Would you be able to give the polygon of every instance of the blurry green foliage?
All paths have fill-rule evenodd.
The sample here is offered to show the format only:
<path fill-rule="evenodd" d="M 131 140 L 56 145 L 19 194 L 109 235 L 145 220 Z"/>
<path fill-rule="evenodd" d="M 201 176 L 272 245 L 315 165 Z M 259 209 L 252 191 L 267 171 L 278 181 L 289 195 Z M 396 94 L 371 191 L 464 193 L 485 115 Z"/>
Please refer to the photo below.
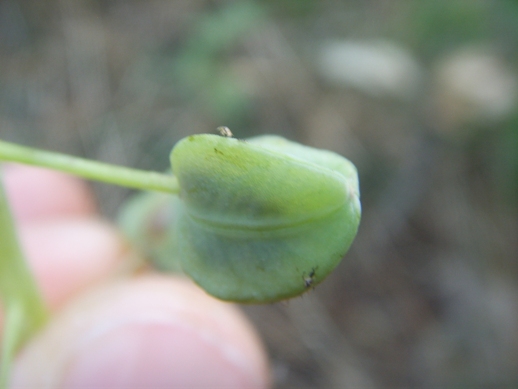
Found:
<path fill-rule="evenodd" d="M 518 208 L 518 112 L 516 112 L 513 119 L 506 124 L 498 135 L 498 139 L 495 150 L 494 157 L 495 162 L 493 171 L 497 181 L 498 188 L 502 192 L 504 200 L 510 203 L 514 208 Z"/>
<path fill-rule="evenodd" d="M 278 14 L 281 16 L 286 17 L 292 18 L 302 16 L 309 16 L 313 15 L 317 8 L 317 5 L 321 2 L 313 0 L 261 0 L 260 3 L 263 3 L 269 7 L 273 13 Z"/>
<path fill-rule="evenodd" d="M 410 6 L 409 17 L 402 26 L 405 35 L 402 40 L 409 42 L 424 55 L 432 55 L 446 48 L 483 39 L 489 35 L 491 20 L 488 16 L 491 8 L 490 2 L 474 0 L 435 0 L 431 1 L 413 0 Z"/>
<path fill-rule="evenodd" d="M 178 55 L 173 58 L 172 68 L 175 87 L 180 88 L 189 96 L 200 97 L 209 112 L 224 123 L 227 118 L 243 115 L 249 103 L 249 99 L 242 82 L 234 77 L 228 68 L 225 54 L 234 49 L 236 44 L 249 34 L 265 17 L 265 9 L 253 2 L 245 1 L 231 3 L 215 12 L 208 12 L 197 19 L 192 29 L 192 34 L 187 40 L 184 47 Z"/>

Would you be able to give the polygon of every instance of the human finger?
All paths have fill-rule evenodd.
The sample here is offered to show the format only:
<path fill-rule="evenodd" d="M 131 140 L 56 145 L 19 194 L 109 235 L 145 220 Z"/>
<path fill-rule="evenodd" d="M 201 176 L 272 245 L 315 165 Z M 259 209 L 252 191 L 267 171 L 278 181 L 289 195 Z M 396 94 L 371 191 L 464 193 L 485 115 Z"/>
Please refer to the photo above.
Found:
<path fill-rule="evenodd" d="M 32 342 L 27 346 L 15 364 L 11 388 L 37 387 L 42 388 L 167 388 L 171 387 L 200 388 L 269 388 L 268 366 L 265 352 L 253 328 L 235 307 L 210 297 L 190 282 L 182 279 L 155 275 L 147 275 L 136 279 L 122 281 L 99 288 L 86 294 L 67 308 Z"/>
<path fill-rule="evenodd" d="M 83 181 L 69 175 L 47 169 L 15 164 L 5 164 L 2 170 L 6 193 L 15 219 L 20 223 L 37 220 L 68 216 L 83 216 L 90 215 L 96 212 L 95 200 L 91 192 Z"/>

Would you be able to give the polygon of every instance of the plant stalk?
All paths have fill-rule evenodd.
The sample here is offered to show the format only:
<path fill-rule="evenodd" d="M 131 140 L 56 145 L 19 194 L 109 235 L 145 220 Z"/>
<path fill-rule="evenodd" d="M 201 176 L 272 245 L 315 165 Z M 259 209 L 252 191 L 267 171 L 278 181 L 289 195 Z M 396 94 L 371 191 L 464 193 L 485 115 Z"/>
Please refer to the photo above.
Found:
<path fill-rule="evenodd" d="M 49 168 L 76 175 L 81 177 L 136 189 L 158 191 L 175 194 L 179 192 L 179 185 L 177 179 L 172 175 L 127 168 L 80 158 L 64 154 L 56 153 L 22 146 L 0 140 L 0 160 L 15 162 Z"/>
<path fill-rule="evenodd" d="M 45 324 L 48 316 L 46 307 L 33 277 L 25 262 L 17 237 L 13 221 L 0 177 L 0 296 L 4 310 L 4 333 L 2 339 L 2 351 L 0 365 L 0 388 L 4 389 L 7 385 L 11 362 L 17 350 L 31 335 Z"/>

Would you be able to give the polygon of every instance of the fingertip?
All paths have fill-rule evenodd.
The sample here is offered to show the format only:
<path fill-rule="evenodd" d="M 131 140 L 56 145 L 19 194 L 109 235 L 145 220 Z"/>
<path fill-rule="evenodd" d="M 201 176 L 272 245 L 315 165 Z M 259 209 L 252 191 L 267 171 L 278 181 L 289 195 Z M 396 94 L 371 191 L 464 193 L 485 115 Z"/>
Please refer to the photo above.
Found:
<path fill-rule="evenodd" d="M 105 279 L 115 271 L 129 255 L 129 247 L 116 229 L 108 223 L 97 217 L 84 217 L 80 218 L 65 218 L 22 224 L 18 230 L 24 253 L 47 304 L 54 310 L 86 288 Z"/>
<path fill-rule="evenodd" d="M 16 164 L 6 164 L 2 170 L 6 193 L 15 219 L 22 222 L 44 219 L 49 217 L 90 215 L 96 212 L 96 208 L 94 199 L 86 184 L 82 181 L 72 176 L 51 170 L 35 167 Z"/>
<path fill-rule="evenodd" d="M 137 279 L 124 281 L 90 292 L 72 305 L 23 352 L 16 365 L 13 378 L 13 387 L 39 387 L 52 388 L 105 387 L 116 388 L 139 387 L 213 387 L 263 389 L 269 387 L 268 368 L 266 355 L 255 331 L 241 313 L 233 306 L 214 299 L 189 282 L 182 279 L 152 275 L 148 275 Z"/>

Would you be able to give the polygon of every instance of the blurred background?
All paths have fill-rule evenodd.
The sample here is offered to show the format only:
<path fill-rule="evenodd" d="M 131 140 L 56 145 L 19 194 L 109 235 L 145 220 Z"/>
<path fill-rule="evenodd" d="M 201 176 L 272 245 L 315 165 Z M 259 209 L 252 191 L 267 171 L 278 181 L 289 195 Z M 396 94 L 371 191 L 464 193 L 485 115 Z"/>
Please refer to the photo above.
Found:
<path fill-rule="evenodd" d="M 518 0 L 267 0 L 245 1 L 205 0 L 0 0 L 0 137 L 5 140 L 143 169 L 163 170 L 168 167 L 168 155 L 175 142 L 189 134 L 213 132 L 218 125 L 227 125 L 239 139 L 270 132 L 316 147 L 331 149 L 351 159 L 359 169 L 364 214 L 357 239 L 343 261 L 326 281 L 302 297 L 284 303 L 242 307 L 259 330 L 271 358 L 275 388 L 465 388 L 518 387 Z M 107 185 L 92 184 L 104 214 L 113 220 L 130 191 Z"/>

